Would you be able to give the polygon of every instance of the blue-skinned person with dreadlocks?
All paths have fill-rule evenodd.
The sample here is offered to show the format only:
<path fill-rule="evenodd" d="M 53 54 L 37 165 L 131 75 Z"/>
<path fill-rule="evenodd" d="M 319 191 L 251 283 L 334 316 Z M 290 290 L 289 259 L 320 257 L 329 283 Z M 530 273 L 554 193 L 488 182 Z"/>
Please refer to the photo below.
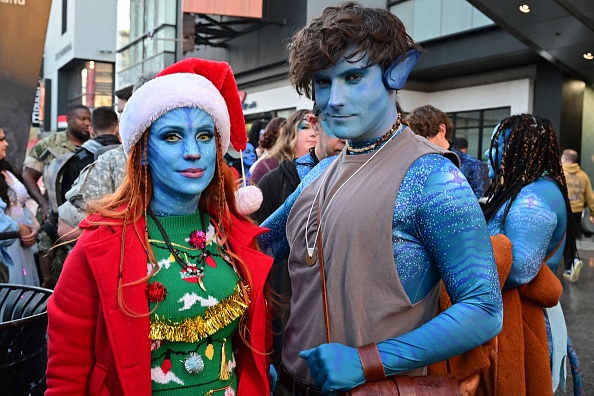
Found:
<path fill-rule="evenodd" d="M 348 142 L 345 150 L 333 160 L 324 160 L 308 174 L 294 195 L 265 222 L 271 233 L 259 239 L 262 249 L 280 259 L 290 249 L 288 264 L 292 289 L 289 318 L 284 333 L 282 363 L 275 395 L 318 395 L 349 390 L 372 379 L 364 369 L 358 348 L 363 346 L 375 356 L 374 364 L 382 369 L 382 377 L 403 373 L 423 375 L 428 364 L 459 354 L 489 340 L 499 332 L 502 319 L 501 294 L 487 227 L 471 187 L 454 163 L 456 156 L 416 135 L 401 122 L 397 107 L 397 90 L 402 87 L 418 56 L 419 47 L 407 34 L 401 20 L 386 10 L 367 8 L 350 2 L 326 8 L 323 13 L 295 35 L 289 48 L 289 75 L 298 92 L 315 97 L 327 130 Z M 454 303 L 448 311 L 435 316 L 440 280 L 445 282 Z M 324 293 L 328 308 L 324 310 Z"/>
<path fill-rule="evenodd" d="M 485 154 L 489 159 L 489 176 L 494 180 L 483 209 L 491 235 L 504 234 L 511 242 L 512 263 L 502 286 L 505 312 L 503 329 L 499 337 L 499 350 L 504 350 L 508 343 L 515 353 L 511 360 L 499 355 L 497 372 L 526 373 L 523 381 L 502 381 L 501 377 L 497 382 L 498 394 L 552 394 L 560 382 L 564 387 L 566 344 L 571 352 L 574 348 L 568 343 L 563 314 L 558 303 L 562 290 L 561 284 L 554 274 L 560 262 L 572 262 L 576 252 L 574 224 L 561 162 L 561 152 L 555 131 L 549 119 L 527 114 L 510 116 L 502 121 L 494 130 L 490 148 Z M 581 378 L 577 377 L 577 358 L 574 353 L 569 353 L 574 373 L 574 394 L 581 395 Z M 513 320 L 515 314 L 521 310 L 522 319 Z M 512 297 L 517 292 L 519 299 Z"/>

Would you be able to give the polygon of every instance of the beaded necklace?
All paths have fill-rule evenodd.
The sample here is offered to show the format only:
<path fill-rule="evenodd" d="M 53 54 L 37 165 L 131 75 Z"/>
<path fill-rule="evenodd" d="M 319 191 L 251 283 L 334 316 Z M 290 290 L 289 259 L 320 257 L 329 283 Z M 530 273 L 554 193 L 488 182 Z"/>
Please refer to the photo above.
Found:
<path fill-rule="evenodd" d="M 197 262 L 193 263 L 189 261 L 187 254 L 185 254 L 187 260 L 183 260 L 178 250 L 174 248 L 172 243 L 164 228 L 152 210 L 148 208 L 147 213 L 156 224 L 164 240 L 164 242 L 171 253 L 175 260 L 188 275 L 192 276 L 196 276 L 198 284 L 202 290 L 206 292 L 206 289 L 203 282 L 204 274 L 204 267 L 208 254 L 205 252 L 207 243 L 206 239 L 204 215 L 201 212 L 201 230 L 193 231 L 190 235 L 190 243 L 195 249 L 189 249 L 175 243 L 176 246 L 190 250 L 200 250 L 199 256 L 192 256 L 197 258 Z M 153 242 L 163 242 L 159 241 L 153 240 Z"/>
<path fill-rule="evenodd" d="M 390 130 L 379 139 L 374 141 L 369 144 L 362 147 L 352 147 L 348 140 L 346 143 L 346 149 L 349 154 L 360 153 L 368 152 L 373 150 L 380 146 L 389 139 L 396 130 L 400 127 L 401 123 L 401 115 L 402 114 L 398 113 L 398 117 L 396 121 L 393 125 Z"/>

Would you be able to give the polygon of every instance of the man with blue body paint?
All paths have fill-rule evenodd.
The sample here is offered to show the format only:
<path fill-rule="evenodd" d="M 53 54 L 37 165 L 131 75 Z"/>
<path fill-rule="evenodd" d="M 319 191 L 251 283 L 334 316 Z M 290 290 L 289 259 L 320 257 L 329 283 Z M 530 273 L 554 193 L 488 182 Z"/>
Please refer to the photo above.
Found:
<path fill-rule="evenodd" d="M 314 98 L 328 127 L 336 137 L 347 139 L 347 149 L 334 160 L 324 160 L 306 176 L 296 192 L 263 225 L 272 230 L 260 238 L 261 248 L 278 259 L 290 250 L 288 263 L 292 290 L 289 319 L 284 334 L 282 361 L 276 395 L 318 395 L 349 390 L 371 379 L 369 371 L 364 371 L 358 348 L 367 345 L 386 376 L 398 374 L 424 375 L 428 365 L 462 353 L 487 341 L 499 333 L 502 321 L 502 301 L 489 235 L 481 210 L 467 181 L 450 159 L 457 161 L 455 156 L 417 136 L 401 123 L 397 107 L 397 90 L 402 88 L 418 56 L 418 46 L 407 34 L 401 21 L 386 10 L 365 8 L 353 2 L 326 8 L 321 15 L 295 35 L 290 46 L 289 75 L 298 92 Z M 453 303 L 450 309 L 435 317 L 440 279 L 444 283 Z M 326 322 L 322 293 L 326 294 L 328 313 Z M 320 256 L 325 259 L 322 273 Z"/>

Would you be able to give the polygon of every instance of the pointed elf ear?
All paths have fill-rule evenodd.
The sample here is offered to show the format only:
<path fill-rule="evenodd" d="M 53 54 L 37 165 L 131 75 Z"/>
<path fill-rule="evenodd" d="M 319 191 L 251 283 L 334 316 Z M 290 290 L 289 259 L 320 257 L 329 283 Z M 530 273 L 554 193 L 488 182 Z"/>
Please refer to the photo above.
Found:
<path fill-rule="evenodd" d="M 383 83 L 387 89 L 397 90 L 402 89 L 409 75 L 416 63 L 420 55 L 418 50 L 413 49 L 407 53 L 406 58 L 402 61 L 402 56 L 398 57 L 390 67 L 385 72 L 383 76 Z"/>

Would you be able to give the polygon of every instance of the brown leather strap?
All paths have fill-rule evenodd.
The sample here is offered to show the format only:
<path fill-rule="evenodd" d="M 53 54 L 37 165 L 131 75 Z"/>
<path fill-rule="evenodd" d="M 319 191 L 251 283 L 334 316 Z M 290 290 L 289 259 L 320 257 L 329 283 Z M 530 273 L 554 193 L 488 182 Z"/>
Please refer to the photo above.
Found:
<path fill-rule="evenodd" d="M 326 338 L 328 343 L 331 343 L 330 336 L 330 331 L 329 312 L 327 298 L 326 280 L 325 275 L 324 262 L 324 258 L 322 246 L 322 240 L 321 217 L 321 209 L 318 203 L 317 214 L 317 224 L 318 228 L 317 233 L 317 250 L 318 248 L 317 256 L 320 269 L 320 278 L 321 284 L 323 305 L 324 315 L 324 320 L 326 332 Z"/>
<path fill-rule="evenodd" d="M 375 342 L 357 348 L 363 369 L 366 382 L 372 382 L 384 380 L 386 377 L 384 369 L 378 349 Z"/>
<path fill-rule="evenodd" d="M 396 385 L 397 388 L 400 396 L 417 396 L 416 387 L 412 377 L 405 375 L 397 375 L 392 378 Z M 438 394 L 437 392 L 434 394 Z"/>

